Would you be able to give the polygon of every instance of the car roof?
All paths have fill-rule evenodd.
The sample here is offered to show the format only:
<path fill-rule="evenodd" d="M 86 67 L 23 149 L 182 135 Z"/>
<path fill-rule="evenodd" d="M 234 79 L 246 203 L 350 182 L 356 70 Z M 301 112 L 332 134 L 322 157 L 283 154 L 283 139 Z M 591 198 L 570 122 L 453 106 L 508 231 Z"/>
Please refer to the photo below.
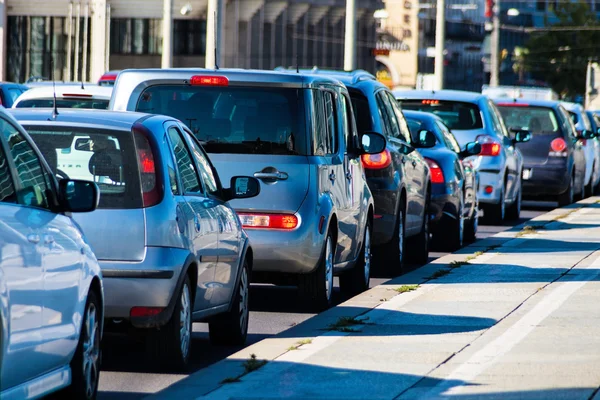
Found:
<path fill-rule="evenodd" d="M 359 70 L 349 71 L 330 69 L 323 69 L 316 67 L 310 69 L 304 68 L 297 69 L 292 67 L 288 68 L 279 67 L 274 70 L 289 73 L 299 71 L 299 73 L 303 74 L 324 76 L 331 77 L 341 82 L 347 86 L 353 86 L 363 82 L 371 82 L 385 87 L 386 86 L 379 82 L 374 75 L 364 70 Z"/>
<path fill-rule="evenodd" d="M 569 111 L 574 112 L 584 112 L 584 109 L 582 105 L 577 103 L 563 101 L 559 102 Z"/>
<path fill-rule="evenodd" d="M 423 99 L 446 100 L 469 102 L 477 102 L 483 99 L 487 98 L 487 96 L 477 92 L 454 90 L 394 90 L 392 92 L 397 99 Z"/>
<path fill-rule="evenodd" d="M 15 102 L 15 104 L 23 100 L 42 98 L 52 98 L 56 91 L 56 98 L 64 98 L 71 94 L 78 96 L 84 95 L 89 96 L 95 99 L 102 99 L 109 100 L 112 94 L 112 87 L 100 86 L 93 84 L 84 85 L 84 90 L 81 84 L 65 84 L 54 87 L 51 85 L 47 85 L 32 88 L 23 93 Z"/>
<path fill-rule="evenodd" d="M 159 116 L 136 112 L 127 112 L 91 109 L 58 109 L 58 114 L 56 118 L 52 118 L 53 109 L 49 108 L 18 108 L 16 109 L 7 109 L 20 123 L 25 125 L 33 123 L 41 122 L 45 125 L 54 123 L 61 124 L 71 124 L 92 125 L 118 129 L 131 129 L 132 125 L 145 117 L 159 117 L 173 119 L 169 117 Z"/>
<path fill-rule="evenodd" d="M 528 98 L 492 98 L 492 99 L 496 105 L 505 106 L 517 105 L 541 107 L 554 108 L 560 105 L 561 103 L 560 101 L 552 100 L 526 99 Z"/>
<path fill-rule="evenodd" d="M 434 120 L 439 120 L 443 122 L 441 118 L 436 115 L 432 113 L 420 111 L 406 110 L 403 109 L 402 111 L 405 117 L 408 118 L 413 118 L 421 120 L 428 120 L 431 122 Z"/>

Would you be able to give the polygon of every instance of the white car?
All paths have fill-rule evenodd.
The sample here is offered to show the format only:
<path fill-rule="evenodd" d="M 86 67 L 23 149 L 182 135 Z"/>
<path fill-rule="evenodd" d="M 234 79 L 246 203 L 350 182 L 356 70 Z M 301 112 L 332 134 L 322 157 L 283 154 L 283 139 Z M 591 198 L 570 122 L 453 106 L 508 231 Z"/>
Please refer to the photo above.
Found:
<path fill-rule="evenodd" d="M 12 108 L 52 108 L 54 103 L 54 93 L 56 93 L 57 107 L 64 108 L 106 109 L 110 100 L 113 88 L 109 86 L 105 86 L 74 84 L 63 84 L 55 86 L 47 85 L 32 88 L 20 95 L 14 103 Z"/>
<path fill-rule="evenodd" d="M 92 211 L 98 206 L 99 190 L 95 182 L 63 179 L 58 184 L 46 162 L 29 136 L 12 116 L 1 110 L 0 115 L 0 400 L 40 398 L 61 389 L 66 391 L 64 398 L 95 399 L 98 387 L 101 355 L 100 343 L 103 330 L 104 310 L 104 297 L 101 271 L 96 257 L 78 225 L 71 217 L 71 213 Z"/>

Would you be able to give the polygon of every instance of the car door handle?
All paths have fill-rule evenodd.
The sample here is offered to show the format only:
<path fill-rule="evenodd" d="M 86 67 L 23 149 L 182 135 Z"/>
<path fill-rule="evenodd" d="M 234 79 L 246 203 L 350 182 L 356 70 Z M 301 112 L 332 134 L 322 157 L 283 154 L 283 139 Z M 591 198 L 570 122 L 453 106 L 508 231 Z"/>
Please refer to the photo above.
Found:
<path fill-rule="evenodd" d="M 254 172 L 253 176 L 258 179 L 283 180 L 287 180 L 289 175 L 285 172 L 281 172 L 277 171 L 278 172 Z"/>
<path fill-rule="evenodd" d="M 40 242 L 40 236 L 36 234 L 30 234 L 27 236 L 27 240 L 32 243 L 36 244 Z"/>
<path fill-rule="evenodd" d="M 336 176 L 334 172 L 335 171 L 332 171 L 329 176 L 329 180 L 330 178 L 331 182 L 334 182 L 336 178 Z"/>
<path fill-rule="evenodd" d="M 416 167 L 417 163 L 417 162 L 413 160 L 412 163 L 413 167 Z"/>
<path fill-rule="evenodd" d="M 406 162 L 406 161 L 405 157 L 402 157 L 401 160 L 402 164 L 405 164 Z"/>
<path fill-rule="evenodd" d="M 201 227 L 199 219 L 197 215 L 194 215 L 194 225 L 197 232 L 199 232 Z"/>
<path fill-rule="evenodd" d="M 351 172 L 348 171 L 346 174 L 346 178 L 349 180 L 353 179 L 352 178 L 352 176 Z"/>
<path fill-rule="evenodd" d="M 46 235 L 45 234 L 44 239 L 45 244 L 51 244 L 55 242 L 55 240 L 53 236 L 51 235 Z"/>

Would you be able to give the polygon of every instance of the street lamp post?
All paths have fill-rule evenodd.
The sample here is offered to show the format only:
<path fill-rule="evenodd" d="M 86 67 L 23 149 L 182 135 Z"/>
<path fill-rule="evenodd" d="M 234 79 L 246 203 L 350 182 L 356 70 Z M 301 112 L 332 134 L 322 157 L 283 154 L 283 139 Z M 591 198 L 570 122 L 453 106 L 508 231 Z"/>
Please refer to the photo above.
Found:
<path fill-rule="evenodd" d="M 435 63 L 434 68 L 435 86 L 435 90 L 443 90 L 444 74 L 444 56 L 445 34 L 445 0 L 437 0 L 436 19 L 435 48 Z"/>
<path fill-rule="evenodd" d="M 493 5 L 492 14 L 492 27 L 490 49 L 490 78 L 489 87 L 497 87 L 499 84 L 499 72 L 500 32 L 500 0 L 495 0 Z"/>
<path fill-rule="evenodd" d="M 347 72 L 356 69 L 356 0 L 346 0 L 346 15 L 345 38 L 344 68 Z"/>
<path fill-rule="evenodd" d="M 221 37 L 222 21 L 223 17 L 222 12 L 222 0 L 209 0 L 207 10 L 207 23 L 206 42 L 205 63 L 205 67 L 211 69 L 220 66 L 221 62 Z"/>
<path fill-rule="evenodd" d="M 173 0 L 164 0 L 163 5 L 163 24 L 162 28 L 163 38 L 162 51 L 161 64 L 161 68 L 172 68 L 172 63 L 173 45 L 172 28 L 173 14 L 172 16 L 173 8 Z"/>

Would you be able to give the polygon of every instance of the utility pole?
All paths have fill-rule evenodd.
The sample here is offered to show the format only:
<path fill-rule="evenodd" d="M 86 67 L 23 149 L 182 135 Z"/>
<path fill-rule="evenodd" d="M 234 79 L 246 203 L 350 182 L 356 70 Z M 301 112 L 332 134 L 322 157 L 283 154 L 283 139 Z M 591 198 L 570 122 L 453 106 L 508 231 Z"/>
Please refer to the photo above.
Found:
<path fill-rule="evenodd" d="M 163 21 L 162 28 L 163 38 L 162 51 L 161 64 L 161 68 L 172 68 L 173 42 L 173 31 L 172 27 L 173 15 L 173 0 L 163 0 Z"/>
<path fill-rule="evenodd" d="M 205 68 L 211 69 L 221 65 L 222 30 L 223 10 L 222 0 L 208 0 L 207 15 L 206 49 L 205 58 Z"/>
<path fill-rule="evenodd" d="M 490 78 L 489 87 L 497 87 L 499 84 L 499 74 L 500 32 L 500 0 L 494 0 L 492 11 L 492 26 L 490 52 Z"/>
<path fill-rule="evenodd" d="M 351 71 L 356 69 L 356 0 L 346 0 L 345 46 L 344 59 L 344 69 L 347 71 Z"/>
<path fill-rule="evenodd" d="M 445 35 L 445 0 L 437 0 L 436 19 L 435 48 L 435 64 L 434 71 L 435 81 L 434 90 L 442 90 L 444 81 L 444 57 Z"/>

